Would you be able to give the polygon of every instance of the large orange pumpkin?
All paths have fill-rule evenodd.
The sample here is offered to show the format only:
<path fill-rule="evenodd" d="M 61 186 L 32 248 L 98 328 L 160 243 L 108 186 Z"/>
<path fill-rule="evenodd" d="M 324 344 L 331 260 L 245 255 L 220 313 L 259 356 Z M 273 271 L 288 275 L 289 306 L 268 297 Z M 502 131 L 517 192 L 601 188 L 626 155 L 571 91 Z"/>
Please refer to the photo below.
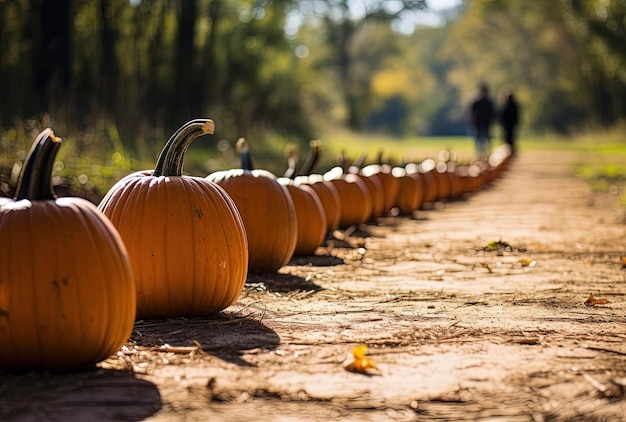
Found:
<path fill-rule="evenodd" d="M 224 309 L 236 301 L 243 288 L 247 274 L 248 252 L 245 229 L 235 204 L 221 187 L 202 178 L 182 175 L 184 154 L 189 144 L 199 136 L 214 133 L 214 122 L 208 119 L 198 119 L 186 123 L 168 140 L 161 153 L 154 171 L 138 172 L 125 177 L 112 187 L 99 206 L 117 227 L 128 249 L 137 285 L 137 317 L 142 318 L 160 318 L 207 315 Z"/>
<path fill-rule="evenodd" d="M 249 252 L 249 271 L 275 271 L 289 262 L 295 250 L 298 233 L 295 207 L 287 188 L 279 183 L 276 177 L 271 172 L 260 169 L 254 169 L 249 149 L 245 140 L 242 138 L 237 142 L 241 155 L 242 168 L 215 172 L 209 175 L 207 179 L 220 185 L 232 198 L 238 208 L 246 228 Z"/>
<path fill-rule="evenodd" d="M 0 199 L 0 312 L 0 367 L 16 369 L 65 369 L 90 366 L 112 355 L 128 340 L 134 326 L 136 305 L 135 287 L 130 262 L 122 240 L 111 222 L 87 200 L 73 197 L 57 198 L 51 186 L 51 177 L 54 160 L 62 141 L 46 128 L 36 140 L 24 164 L 15 199 Z"/>

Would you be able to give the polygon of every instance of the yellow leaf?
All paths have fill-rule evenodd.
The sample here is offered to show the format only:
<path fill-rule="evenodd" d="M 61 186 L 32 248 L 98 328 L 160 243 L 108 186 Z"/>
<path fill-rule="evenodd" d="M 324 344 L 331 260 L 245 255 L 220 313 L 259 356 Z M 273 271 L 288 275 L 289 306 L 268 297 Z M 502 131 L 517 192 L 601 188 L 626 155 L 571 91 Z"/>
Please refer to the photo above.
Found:
<path fill-rule="evenodd" d="M 521 259 L 519 259 L 518 262 L 523 266 L 533 267 L 536 265 L 536 261 L 531 259 L 525 258 Z"/>
<path fill-rule="evenodd" d="M 344 369 L 368 375 L 380 375 L 380 372 L 376 366 L 375 362 L 373 360 L 366 356 L 367 351 L 367 347 L 365 344 L 361 344 L 353 348 L 352 352 L 343 363 Z"/>

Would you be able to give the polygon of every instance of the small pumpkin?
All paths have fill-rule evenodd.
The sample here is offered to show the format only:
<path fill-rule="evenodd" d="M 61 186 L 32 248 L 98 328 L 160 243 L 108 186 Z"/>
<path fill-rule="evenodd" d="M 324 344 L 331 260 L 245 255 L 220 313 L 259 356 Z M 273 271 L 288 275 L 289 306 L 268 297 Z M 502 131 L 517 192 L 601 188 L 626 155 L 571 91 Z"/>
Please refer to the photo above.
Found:
<path fill-rule="evenodd" d="M 240 154 L 242 168 L 215 172 L 207 176 L 207 180 L 211 181 L 221 186 L 232 198 L 238 208 L 246 228 L 249 252 L 249 271 L 268 272 L 276 271 L 288 263 L 294 253 L 298 237 L 298 231 L 295 207 L 287 188 L 279 183 L 275 175 L 266 170 L 254 169 L 252 158 L 247 142 L 244 138 L 240 138 L 237 143 L 237 148 Z"/>
<path fill-rule="evenodd" d="M 422 179 L 409 175 L 405 169 L 401 167 L 395 167 L 391 170 L 393 175 L 399 182 L 399 186 L 397 198 L 395 206 L 398 208 L 398 212 L 403 215 L 410 215 L 421 207 L 423 199 L 423 190 Z"/>
<path fill-rule="evenodd" d="M 322 204 L 325 214 L 327 222 L 327 232 L 331 232 L 335 230 L 339 227 L 339 223 L 341 216 L 341 203 L 336 189 L 333 183 L 324 180 L 322 174 L 311 174 L 319 158 L 321 145 L 319 141 L 315 140 L 310 142 L 310 154 L 304 164 L 299 176 L 294 177 L 294 183 L 296 186 L 301 185 L 308 185 L 316 192 Z"/>
<path fill-rule="evenodd" d="M 297 176 L 294 180 L 294 186 L 308 186 L 316 193 L 324 211 L 325 217 L 327 223 L 326 232 L 332 232 L 338 228 L 341 216 L 341 204 L 337 190 L 333 183 L 324 180 L 322 175 L 316 174 L 305 176 Z"/>
<path fill-rule="evenodd" d="M 135 286 L 130 261 L 122 240 L 114 226 L 91 202 L 81 198 L 56 196 L 51 184 L 52 167 L 62 140 L 49 128 L 39 134 L 32 147 L 22 169 L 15 198 L 0 200 L 0 319 L 0 367 L 15 369 L 71 369 L 90 366 L 112 355 L 128 340 L 134 326 L 136 306 Z"/>
<path fill-rule="evenodd" d="M 446 161 L 437 161 L 435 167 L 434 173 L 438 186 L 438 199 L 441 200 L 447 199 L 451 197 L 451 182 L 448 176 L 448 167 Z"/>
<path fill-rule="evenodd" d="M 425 180 L 422 173 L 420 171 L 418 163 L 409 163 L 404 166 L 405 175 L 415 180 L 417 194 L 419 197 L 419 205 L 414 209 L 417 210 L 421 209 L 423 205 L 426 192 Z M 404 190 L 401 186 L 400 191 Z"/>
<path fill-rule="evenodd" d="M 293 255 L 313 255 L 315 251 L 323 242 L 327 233 L 327 224 L 326 215 L 324 209 L 317 193 L 309 186 L 305 184 L 295 185 L 293 180 L 286 178 L 281 178 L 277 180 L 287 188 L 294 205 L 297 224 L 297 240 Z"/>
<path fill-rule="evenodd" d="M 372 207 L 371 218 L 373 219 L 384 216 L 386 214 L 385 207 L 385 193 L 383 183 L 379 174 L 375 173 L 371 174 L 364 174 L 360 165 L 356 162 L 348 168 L 348 172 L 354 174 L 359 174 L 362 180 L 365 184 L 371 197 Z"/>
<path fill-rule="evenodd" d="M 431 159 L 425 159 L 419 164 L 419 168 L 423 178 L 424 182 L 424 194 L 423 203 L 432 203 L 437 201 L 439 197 L 439 185 L 436 174 L 436 169 L 435 171 L 436 164 L 435 160 Z"/>
<path fill-rule="evenodd" d="M 374 175 L 378 175 L 383 187 L 384 196 L 383 215 L 387 215 L 389 213 L 396 203 L 399 189 L 399 181 L 392 173 L 392 166 L 382 162 L 382 151 L 379 155 L 378 163 L 371 164 L 366 166 L 361 170 L 361 174 L 366 177 Z"/>
<path fill-rule="evenodd" d="M 329 181 L 333 184 L 337 191 L 340 201 L 341 211 L 341 215 L 339 223 L 339 228 L 346 228 L 352 225 L 365 223 L 370 219 L 372 212 L 372 199 L 367 187 L 358 174 L 344 173 L 343 168 L 338 166 L 331 169 L 324 174 L 324 180 Z"/>
<path fill-rule="evenodd" d="M 98 206 L 117 227 L 126 244 L 130 256 L 137 287 L 137 317 L 142 318 L 165 318 L 185 316 L 202 316 L 223 310 L 237 300 L 247 277 L 248 251 L 244 224 L 234 203 L 221 187 L 200 177 L 182 175 L 184 155 L 189 144 L 197 137 L 214 133 L 214 122 L 208 118 L 189 121 L 172 135 L 163 148 L 154 170 L 132 173 L 114 184 Z"/>

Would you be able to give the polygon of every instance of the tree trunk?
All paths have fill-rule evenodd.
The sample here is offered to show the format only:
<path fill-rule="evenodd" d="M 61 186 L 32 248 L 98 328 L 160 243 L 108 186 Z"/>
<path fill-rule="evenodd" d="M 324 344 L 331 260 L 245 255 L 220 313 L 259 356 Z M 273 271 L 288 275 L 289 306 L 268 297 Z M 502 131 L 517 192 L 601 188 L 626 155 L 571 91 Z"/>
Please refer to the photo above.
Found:
<path fill-rule="evenodd" d="M 32 6 L 35 12 L 39 11 L 38 27 L 35 28 L 33 53 L 35 84 L 35 91 L 44 110 L 48 111 L 51 107 L 60 105 L 61 101 L 66 97 L 71 75 L 70 66 L 70 0 L 57 0 L 53 1 L 35 0 Z"/>
<path fill-rule="evenodd" d="M 194 57 L 194 44 L 195 26 L 197 11 L 197 0 L 179 0 L 178 5 L 178 26 L 175 61 L 175 81 L 174 104 L 178 104 L 177 111 L 178 117 L 181 121 L 191 118 L 191 112 L 198 109 L 197 105 L 198 97 L 194 95 L 192 89 L 194 85 L 195 78 Z"/>

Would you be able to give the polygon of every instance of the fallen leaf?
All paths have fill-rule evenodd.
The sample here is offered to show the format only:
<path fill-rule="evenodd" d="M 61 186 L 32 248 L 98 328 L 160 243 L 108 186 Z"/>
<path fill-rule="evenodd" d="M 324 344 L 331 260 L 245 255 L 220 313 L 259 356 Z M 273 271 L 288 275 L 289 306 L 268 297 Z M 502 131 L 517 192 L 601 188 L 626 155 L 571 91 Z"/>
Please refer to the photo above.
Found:
<path fill-rule="evenodd" d="M 519 259 L 518 262 L 519 263 L 523 266 L 533 267 L 536 265 L 536 261 L 532 259 L 526 258 L 521 258 L 523 259 Z"/>
<path fill-rule="evenodd" d="M 356 372 L 368 375 L 381 375 L 381 374 L 373 360 L 366 356 L 367 350 L 367 346 L 364 344 L 360 344 L 354 348 L 343 363 L 343 368 L 349 371 Z"/>
<path fill-rule="evenodd" d="M 584 303 L 585 306 L 589 306 L 602 305 L 610 303 L 607 299 L 598 299 L 593 296 L 593 294 L 590 294 L 586 301 Z"/>

